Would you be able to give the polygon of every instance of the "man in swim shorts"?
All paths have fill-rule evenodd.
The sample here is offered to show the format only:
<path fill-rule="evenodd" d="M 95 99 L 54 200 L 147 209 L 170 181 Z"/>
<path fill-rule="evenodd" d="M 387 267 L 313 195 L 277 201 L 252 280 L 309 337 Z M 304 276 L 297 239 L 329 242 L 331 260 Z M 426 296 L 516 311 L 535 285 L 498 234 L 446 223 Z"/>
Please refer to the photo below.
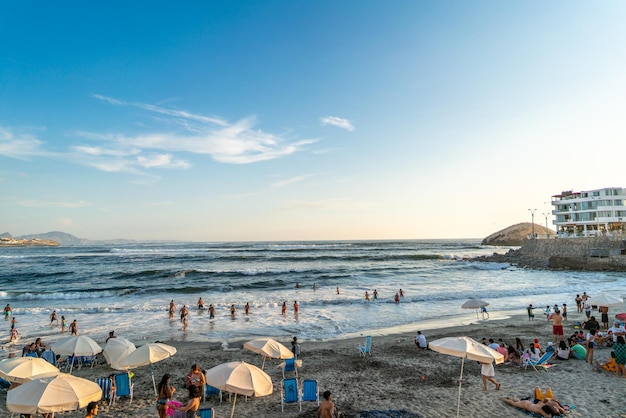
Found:
<path fill-rule="evenodd" d="M 563 326 L 562 324 L 563 318 L 560 313 L 560 310 L 557 309 L 551 316 L 551 318 L 553 322 L 553 343 L 556 344 L 557 340 L 557 336 L 559 337 L 560 341 L 563 341 Z"/>
<path fill-rule="evenodd" d="M 12 307 L 11 309 L 10 304 L 7 304 L 5 308 L 4 309 L 5 321 L 8 320 L 12 312 Z"/>

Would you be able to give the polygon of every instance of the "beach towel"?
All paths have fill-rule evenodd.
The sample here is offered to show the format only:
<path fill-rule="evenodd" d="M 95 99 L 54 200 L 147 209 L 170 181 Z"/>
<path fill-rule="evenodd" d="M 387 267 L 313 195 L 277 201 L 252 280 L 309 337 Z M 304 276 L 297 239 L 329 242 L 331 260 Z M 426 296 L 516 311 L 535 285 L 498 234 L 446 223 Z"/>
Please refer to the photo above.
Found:
<path fill-rule="evenodd" d="M 387 410 L 383 411 L 361 411 L 358 418 L 424 418 L 424 416 L 411 412 L 404 410 Z"/>
<path fill-rule="evenodd" d="M 166 413 L 166 415 L 173 417 L 175 412 L 177 412 L 171 407 L 173 406 L 177 407 L 181 407 L 183 404 L 180 402 L 173 400 L 172 400 L 167 403 L 168 407 Z"/>

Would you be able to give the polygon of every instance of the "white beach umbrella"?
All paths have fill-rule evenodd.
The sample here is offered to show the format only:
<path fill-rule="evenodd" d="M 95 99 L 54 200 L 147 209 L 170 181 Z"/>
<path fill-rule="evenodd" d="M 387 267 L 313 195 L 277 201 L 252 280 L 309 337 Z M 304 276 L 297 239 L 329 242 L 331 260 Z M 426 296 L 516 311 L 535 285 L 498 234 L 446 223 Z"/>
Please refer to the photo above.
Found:
<path fill-rule="evenodd" d="M 489 305 L 489 302 L 484 301 L 479 299 L 470 299 L 464 303 L 461 307 L 464 309 L 475 309 L 477 318 L 478 318 L 478 309 Z"/>
<path fill-rule="evenodd" d="M 6 406 L 8 410 L 14 413 L 29 414 L 42 414 L 76 410 L 85 407 L 89 402 L 98 401 L 102 398 L 102 391 L 97 383 L 67 374 L 63 373 L 53 376 L 38 377 L 7 392 Z"/>
<path fill-rule="evenodd" d="M 35 376 L 45 374 L 58 374 L 60 373 L 59 369 L 42 358 L 32 357 L 17 357 L 6 359 L 0 361 L 0 377 L 1 377 L 10 382 L 19 383 L 24 383 L 30 381 Z"/>
<path fill-rule="evenodd" d="M 87 336 L 81 335 L 79 336 L 68 336 L 52 344 L 52 350 L 57 354 L 72 356 L 93 356 L 103 351 L 102 348 L 92 339 Z M 70 374 L 73 368 L 74 361 L 72 361 L 70 367 Z"/>
<path fill-rule="evenodd" d="M 473 360 L 485 363 L 490 363 L 495 361 L 496 364 L 503 363 L 505 357 L 500 353 L 468 337 L 447 337 L 433 341 L 429 343 L 429 348 L 434 351 L 453 356 L 462 358 L 460 378 L 459 379 L 459 390 L 457 408 L 457 417 L 459 416 L 460 404 L 461 388 L 464 364 L 465 359 Z"/>
<path fill-rule="evenodd" d="M 243 347 L 255 353 L 263 355 L 263 359 L 262 370 L 264 367 L 265 361 L 267 358 L 280 359 L 285 359 L 294 357 L 293 352 L 287 348 L 287 347 L 271 338 L 258 338 L 245 343 L 244 343 Z"/>
<path fill-rule="evenodd" d="M 130 341 L 124 338 L 120 337 L 112 338 L 106 343 L 102 353 L 110 367 L 116 368 L 113 366 L 126 357 L 132 352 L 136 350 L 136 346 Z"/>
<path fill-rule="evenodd" d="M 590 301 L 592 305 L 609 307 L 614 306 L 619 306 L 624 303 L 622 298 L 617 296 L 606 294 L 602 294 L 593 297 L 589 297 Z"/>
<path fill-rule="evenodd" d="M 227 392 L 235 393 L 231 414 L 231 418 L 234 416 L 234 412 L 237 395 L 254 396 L 258 397 L 271 395 L 273 391 L 273 385 L 270 376 L 256 366 L 243 362 L 239 362 L 235 361 L 219 365 L 206 371 L 206 378 L 207 384 Z"/>
<path fill-rule="evenodd" d="M 152 368 L 152 364 L 161 361 L 174 355 L 177 351 L 175 347 L 161 343 L 148 343 L 131 352 L 125 357 L 117 361 L 112 367 L 118 370 L 127 370 L 149 365 L 152 377 L 153 385 L 155 392 L 155 396 L 157 393 L 156 384 L 154 376 L 154 372 Z"/>

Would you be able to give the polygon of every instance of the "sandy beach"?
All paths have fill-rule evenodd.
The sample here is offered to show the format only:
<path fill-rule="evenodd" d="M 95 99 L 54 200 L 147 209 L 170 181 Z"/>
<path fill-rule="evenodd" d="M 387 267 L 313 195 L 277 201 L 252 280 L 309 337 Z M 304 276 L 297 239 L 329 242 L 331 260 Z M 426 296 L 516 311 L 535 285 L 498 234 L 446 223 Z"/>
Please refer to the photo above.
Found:
<path fill-rule="evenodd" d="M 383 336 L 373 335 L 372 356 L 360 357 L 356 345 L 364 342 L 364 337 L 321 342 L 301 341 L 303 366 L 299 371 L 300 378 L 317 379 L 321 391 L 330 390 L 333 394 L 337 409 L 349 417 L 358 417 L 361 411 L 382 410 L 405 410 L 424 417 L 450 417 L 456 414 L 461 359 L 430 351 L 416 349 L 413 340 L 416 330 L 421 329 L 429 341 L 446 336 L 470 336 L 479 342 L 484 337 L 512 342 L 519 336 L 526 345 L 534 338 L 538 338 L 544 347 L 552 338 L 551 323 L 540 314 L 531 323 L 525 314 L 501 319 L 480 319 L 467 326 L 423 330 L 417 323 L 411 332 Z M 547 371 L 520 368 L 509 365 L 496 365 L 496 378 L 502 385 L 501 390 L 483 392 L 479 364 L 473 361 L 466 361 L 461 398 L 461 417 L 509 416 L 528 416 L 524 413 L 503 404 L 498 398 L 531 396 L 534 386 L 550 387 L 562 403 L 575 406 L 570 417 L 620 417 L 626 415 L 626 380 L 604 372 L 596 372 L 583 361 L 574 359 L 559 363 Z M 244 341 L 231 342 L 228 351 L 216 343 L 169 342 L 179 350 L 175 356 L 154 365 L 157 382 L 164 373 L 170 373 L 178 392 L 176 398 L 185 402 L 184 377 L 195 361 L 205 370 L 224 362 L 241 360 L 260 366 L 262 357 L 242 348 Z M 315 403 L 303 403 L 303 412 L 299 413 L 296 404 L 287 405 L 281 414 L 280 391 L 281 371 L 276 360 L 267 362 L 265 369 L 274 382 L 274 392 L 271 396 L 237 400 L 235 417 L 315 417 Z M 99 417 L 157 417 L 149 367 L 135 369 L 133 403 L 122 397 L 111 410 L 103 402 Z M 105 363 L 90 369 L 85 367 L 73 374 L 92 380 L 113 372 Z M 231 403 L 226 399 L 221 404 L 212 396 L 202 406 L 215 408 L 217 417 L 230 416 Z M 565 326 L 566 337 L 574 332 L 574 323 L 585 315 L 573 312 Z M 595 358 L 602 363 L 610 356 L 610 348 L 596 349 Z M 6 394 L 0 394 L 0 415 L 9 416 L 6 406 Z M 60 415 L 69 418 L 83 417 L 83 412 L 71 412 Z M 616 308 L 611 312 L 622 312 L 624 308 Z M 282 343 L 289 345 L 289 338 Z"/>

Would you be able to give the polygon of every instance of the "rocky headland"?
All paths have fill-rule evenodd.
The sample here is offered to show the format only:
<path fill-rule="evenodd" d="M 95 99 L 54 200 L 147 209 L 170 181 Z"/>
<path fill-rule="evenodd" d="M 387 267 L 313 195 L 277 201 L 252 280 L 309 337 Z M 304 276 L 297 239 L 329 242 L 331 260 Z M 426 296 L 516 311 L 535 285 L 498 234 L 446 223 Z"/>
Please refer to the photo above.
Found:
<path fill-rule="evenodd" d="M 540 231 L 541 226 L 535 225 L 535 239 L 532 239 L 532 224 L 518 224 L 491 235 L 483 241 L 483 245 L 515 246 L 515 239 L 526 237 L 519 249 L 510 249 L 503 253 L 494 252 L 491 256 L 482 256 L 471 260 L 475 261 L 506 263 L 524 268 L 587 271 L 626 271 L 626 240 L 622 237 L 557 238 L 553 231 L 546 233 Z"/>
<path fill-rule="evenodd" d="M 0 240 L 0 247 L 16 247 L 39 246 L 60 246 L 59 242 L 51 240 L 31 239 L 19 239 L 3 237 Z"/>

